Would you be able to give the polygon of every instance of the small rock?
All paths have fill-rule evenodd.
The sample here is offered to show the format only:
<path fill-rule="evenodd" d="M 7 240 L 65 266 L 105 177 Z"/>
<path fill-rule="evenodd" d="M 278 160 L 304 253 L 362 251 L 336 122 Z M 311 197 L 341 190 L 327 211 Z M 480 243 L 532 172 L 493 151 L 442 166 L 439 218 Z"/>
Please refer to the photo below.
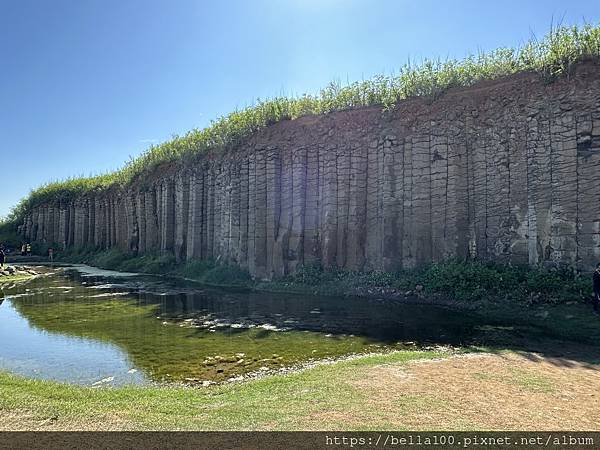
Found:
<path fill-rule="evenodd" d="M 114 377 L 110 376 L 112 377 L 107 377 L 103 379 L 93 383 L 92 386 L 97 386 L 97 385 L 109 383 L 113 381 L 114 379 Z"/>

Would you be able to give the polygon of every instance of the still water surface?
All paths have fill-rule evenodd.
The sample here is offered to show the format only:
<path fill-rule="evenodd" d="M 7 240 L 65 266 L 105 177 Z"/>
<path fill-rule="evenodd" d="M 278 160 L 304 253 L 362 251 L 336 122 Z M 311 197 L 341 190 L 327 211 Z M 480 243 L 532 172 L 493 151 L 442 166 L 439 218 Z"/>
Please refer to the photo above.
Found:
<path fill-rule="evenodd" d="M 480 340 L 484 322 L 482 318 L 441 308 L 353 298 L 327 298 L 281 294 L 231 292 L 207 288 L 197 284 L 151 276 L 102 271 L 83 266 L 61 268 L 51 275 L 12 285 L 0 285 L 0 298 L 4 299 L 0 307 L 0 368 L 28 377 L 99 386 L 171 381 L 194 382 L 219 382 L 253 373 L 267 372 L 324 358 L 436 343 L 466 345 Z"/>

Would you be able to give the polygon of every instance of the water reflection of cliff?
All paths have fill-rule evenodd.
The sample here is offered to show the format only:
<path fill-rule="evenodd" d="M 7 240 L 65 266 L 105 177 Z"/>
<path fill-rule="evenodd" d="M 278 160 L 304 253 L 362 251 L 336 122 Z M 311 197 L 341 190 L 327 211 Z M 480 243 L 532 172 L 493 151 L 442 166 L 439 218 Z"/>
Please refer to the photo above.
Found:
<path fill-rule="evenodd" d="M 105 284 L 107 279 L 86 277 L 87 284 L 96 284 L 110 292 L 130 290 L 129 297 L 137 298 L 139 304 L 155 304 L 160 306 L 160 316 L 165 319 L 188 320 L 191 326 L 210 329 L 228 327 L 246 328 L 256 326 L 264 326 L 268 328 L 304 330 L 335 334 L 350 334 L 368 337 L 383 342 L 408 341 L 426 341 L 458 344 L 464 342 L 472 333 L 474 321 L 462 313 L 431 306 L 410 305 L 391 302 L 353 298 L 320 297 L 271 293 L 235 293 L 206 288 L 199 285 L 170 280 L 158 281 L 154 278 L 116 281 L 112 284 Z M 72 277 L 81 280 L 79 274 L 73 272 Z"/>

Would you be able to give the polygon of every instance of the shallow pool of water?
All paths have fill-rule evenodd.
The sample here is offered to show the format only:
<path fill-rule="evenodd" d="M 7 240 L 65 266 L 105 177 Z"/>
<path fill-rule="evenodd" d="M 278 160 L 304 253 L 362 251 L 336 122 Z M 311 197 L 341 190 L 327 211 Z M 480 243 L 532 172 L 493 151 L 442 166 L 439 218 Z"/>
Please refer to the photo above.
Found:
<path fill-rule="evenodd" d="M 218 382 L 258 373 L 266 373 L 320 359 L 436 343 L 463 345 L 472 342 L 481 334 L 481 318 L 432 306 L 362 299 L 332 298 L 264 293 L 238 293 L 206 288 L 196 284 L 156 277 L 94 270 L 80 266 L 60 269 L 48 276 L 9 286 L 0 286 L 0 298 L 5 299 L 0 306 L 0 368 L 29 377 L 99 386 L 169 381 L 196 382 Z"/>

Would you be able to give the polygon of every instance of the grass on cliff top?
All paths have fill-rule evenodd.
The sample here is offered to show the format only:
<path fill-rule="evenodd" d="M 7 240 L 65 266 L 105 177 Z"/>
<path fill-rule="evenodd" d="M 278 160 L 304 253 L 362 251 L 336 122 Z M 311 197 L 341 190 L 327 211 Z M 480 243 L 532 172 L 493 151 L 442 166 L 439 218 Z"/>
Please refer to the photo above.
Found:
<path fill-rule="evenodd" d="M 567 73 L 575 63 L 584 59 L 600 57 L 600 26 L 585 25 L 581 27 L 556 27 L 542 40 L 533 39 L 517 49 L 501 48 L 488 53 L 481 52 L 461 60 L 425 60 L 416 66 L 410 63 L 403 66 L 397 74 L 388 76 L 381 75 L 369 80 L 354 82 L 344 86 L 334 81 L 315 95 L 307 94 L 295 98 L 279 97 L 263 101 L 258 100 L 255 105 L 231 113 L 214 121 L 206 129 L 195 129 L 182 136 L 175 136 L 172 140 L 150 148 L 138 158 L 132 159 L 121 169 L 115 172 L 91 177 L 75 177 L 61 181 L 50 182 L 33 191 L 15 207 L 8 219 L 18 221 L 35 205 L 50 201 L 66 201 L 82 195 L 116 186 L 124 186 L 165 163 L 189 164 L 194 157 L 210 150 L 220 150 L 233 147 L 257 131 L 273 123 L 312 114 L 322 114 L 355 107 L 379 105 L 385 108 L 392 108 L 399 100 L 422 96 L 437 97 L 450 88 L 460 86 L 469 86 L 482 80 L 489 80 L 525 71 L 537 72 L 547 79 L 552 79 Z"/>

